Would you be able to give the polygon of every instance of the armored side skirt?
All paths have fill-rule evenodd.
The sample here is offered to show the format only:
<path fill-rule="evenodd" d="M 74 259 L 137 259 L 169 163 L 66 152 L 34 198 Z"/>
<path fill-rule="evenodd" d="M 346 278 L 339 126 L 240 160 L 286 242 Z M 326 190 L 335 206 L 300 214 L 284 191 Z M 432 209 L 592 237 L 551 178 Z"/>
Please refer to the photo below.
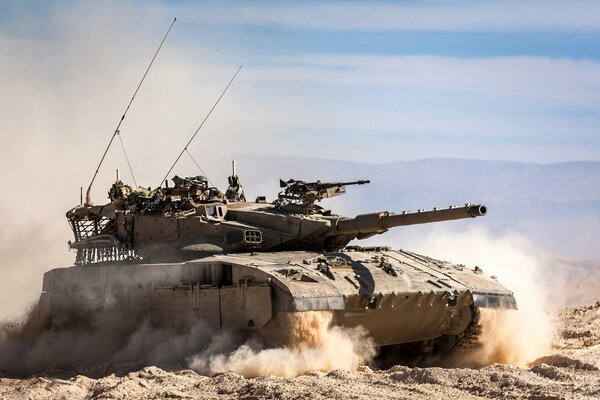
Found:
<path fill-rule="evenodd" d="M 134 265 L 98 265 L 55 269 L 45 274 L 41 306 L 57 324 L 72 317 L 92 318 L 97 312 L 108 312 L 134 320 L 148 319 L 157 326 L 187 327 L 201 322 L 227 329 L 261 329 L 270 321 L 275 313 L 288 312 L 327 311 L 334 313 L 334 323 L 350 327 L 362 325 L 379 345 L 384 345 L 432 339 L 444 335 L 455 335 L 464 331 L 471 321 L 473 307 L 516 308 L 513 295 L 494 280 L 469 270 L 453 270 L 434 265 L 430 259 L 420 264 L 414 261 L 412 253 L 392 251 L 380 252 L 343 252 L 324 255 L 302 252 L 220 255 L 183 263 Z"/>

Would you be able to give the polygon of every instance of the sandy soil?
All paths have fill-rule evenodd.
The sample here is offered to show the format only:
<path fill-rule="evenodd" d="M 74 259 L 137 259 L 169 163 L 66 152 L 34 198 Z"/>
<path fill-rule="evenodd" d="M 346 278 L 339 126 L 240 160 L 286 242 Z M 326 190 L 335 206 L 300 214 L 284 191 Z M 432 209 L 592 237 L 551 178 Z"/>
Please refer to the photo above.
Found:
<path fill-rule="evenodd" d="M 269 376 L 249 378 L 230 372 L 205 376 L 188 369 L 145 367 L 130 365 L 105 364 L 79 371 L 57 369 L 23 379 L 0 378 L 0 399 L 141 399 L 232 398 L 261 399 L 270 398 L 293 399 L 315 398 L 362 399 L 383 398 L 408 399 L 454 398 L 459 399 L 503 398 L 528 399 L 580 399 L 600 398 L 600 301 L 592 306 L 564 309 L 559 312 L 559 325 L 551 352 L 522 368 L 496 364 L 477 369 L 457 368 L 395 366 L 386 370 L 374 370 L 366 366 L 354 371 L 336 369 L 328 373 L 316 372 L 293 378 Z"/>

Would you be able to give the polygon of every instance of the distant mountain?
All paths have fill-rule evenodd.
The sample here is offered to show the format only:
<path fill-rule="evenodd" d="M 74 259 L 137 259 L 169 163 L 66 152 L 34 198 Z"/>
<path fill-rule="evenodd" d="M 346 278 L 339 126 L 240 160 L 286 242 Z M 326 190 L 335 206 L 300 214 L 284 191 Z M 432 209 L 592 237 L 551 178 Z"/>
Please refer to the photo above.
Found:
<path fill-rule="evenodd" d="M 277 193 L 279 179 L 326 180 L 342 181 L 361 179 L 371 179 L 371 185 L 350 187 L 346 196 L 325 201 L 324 206 L 349 215 L 379 210 L 400 211 L 408 209 L 412 210 L 469 202 L 486 204 L 489 209 L 488 215 L 477 222 L 494 232 L 516 231 L 527 237 L 544 252 L 582 259 L 600 259 L 600 162 L 569 162 L 550 164 L 540 164 L 498 161 L 451 159 L 431 159 L 381 164 L 369 164 L 347 161 L 293 157 L 242 155 L 237 157 L 240 177 L 250 197 L 265 193 L 271 200 Z"/>
<path fill-rule="evenodd" d="M 545 257 L 541 259 L 541 263 L 545 268 L 545 273 L 542 278 L 545 285 L 553 294 L 549 299 L 553 305 L 560 307 L 565 306 L 574 306 L 589 305 L 600 300 L 600 261 L 580 261 L 556 257 Z"/>

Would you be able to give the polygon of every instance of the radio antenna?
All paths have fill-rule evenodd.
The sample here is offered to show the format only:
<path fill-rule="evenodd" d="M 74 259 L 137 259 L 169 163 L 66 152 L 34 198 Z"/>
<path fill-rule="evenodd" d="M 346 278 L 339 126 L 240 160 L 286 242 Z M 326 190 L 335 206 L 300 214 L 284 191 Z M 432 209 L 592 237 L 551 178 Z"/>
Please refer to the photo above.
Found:
<path fill-rule="evenodd" d="M 177 20 L 176 16 L 172 22 L 168 30 L 162 40 L 152 59 L 145 72 L 136 89 L 123 114 L 102 156 L 97 168 L 89 185 L 86 192 L 86 205 L 92 205 L 91 198 L 91 189 L 100 168 L 103 162 L 112 143 L 117 135 L 120 137 L 119 129 L 123 121 L 139 90 L 155 60 L 162 47 L 174 24 Z M 129 163 L 129 161 L 126 154 L 127 161 L 131 172 L 133 177 L 133 172 Z"/>
<path fill-rule="evenodd" d="M 167 180 L 168 176 L 175 166 L 180 159 L 183 154 L 187 151 L 188 147 L 194 139 L 202 127 L 218 104 L 227 91 L 230 86 L 242 68 L 241 64 L 223 91 L 215 103 L 201 123 L 185 146 L 176 159 L 162 180 L 158 187 L 162 186 L 162 182 L 164 182 Z"/>

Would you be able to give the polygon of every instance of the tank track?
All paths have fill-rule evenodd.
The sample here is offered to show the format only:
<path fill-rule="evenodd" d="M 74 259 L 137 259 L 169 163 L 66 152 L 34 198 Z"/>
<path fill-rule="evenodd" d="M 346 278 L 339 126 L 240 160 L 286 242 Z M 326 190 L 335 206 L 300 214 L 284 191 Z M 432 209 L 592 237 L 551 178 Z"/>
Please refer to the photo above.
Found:
<path fill-rule="evenodd" d="M 480 316 L 480 312 L 478 308 L 472 306 L 472 318 L 470 324 L 457 340 L 455 346 L 448 352 L 463 352 L 470 351 L 477 347 L 481 346 L 479 339 L 481 332 Z"/>
<path fill-rule="evenodd" d="M 472 318 L 469 324 L 463 333 L 456 335 L 445 335 L 431 340 L 407 343 L 398 345 L 386 346 L 381 347 L 378 355 L 375 360 L 376 367 L 383 369 L 387 369 L 395 365 L 404 365 L 412 367 L 427 366 L 442 366 L 447 364 L 448 357 L 457 353 L 467 353 L 483 345 L 479 340 L 481 332 L 480 317 L 480 312 L 478 308 L 472 306 L 471 310 L 472 314 Z"/>

